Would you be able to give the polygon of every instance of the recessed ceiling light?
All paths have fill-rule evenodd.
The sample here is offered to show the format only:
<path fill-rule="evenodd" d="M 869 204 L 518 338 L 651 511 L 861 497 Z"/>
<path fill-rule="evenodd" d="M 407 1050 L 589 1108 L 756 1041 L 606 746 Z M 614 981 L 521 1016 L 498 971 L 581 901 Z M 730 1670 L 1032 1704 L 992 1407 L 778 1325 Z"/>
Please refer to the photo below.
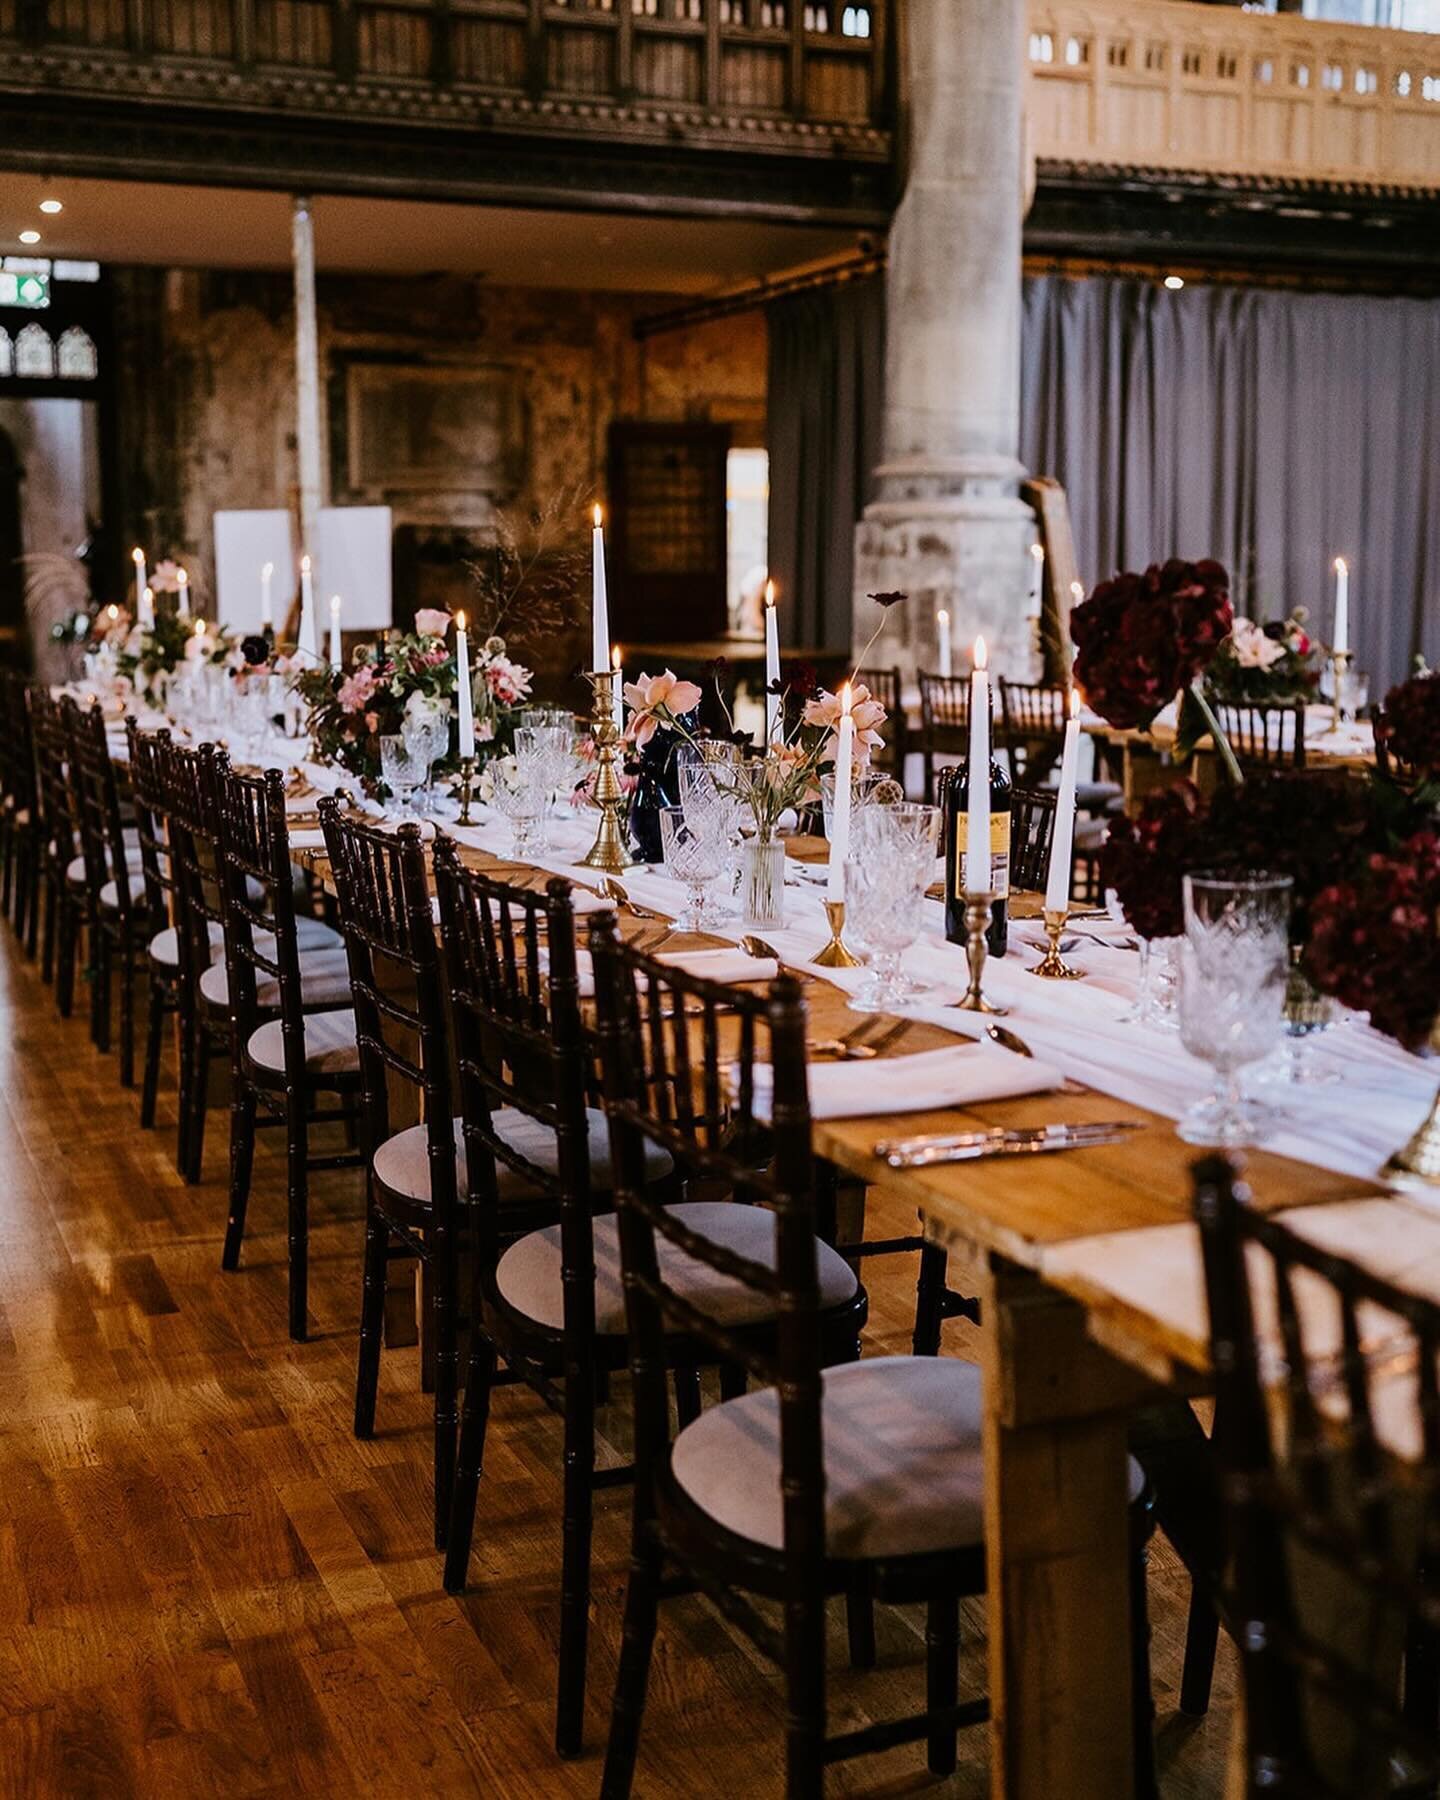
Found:
<path fill-rule="evenodd" d="M 1184 288 L 1185 284 L 1184 279 L 1174 274 L 1167 276 L 1164 280 L 1164 286 L 1171 291 L 1178 291 Z"/>
<path fill-rule="evenodd" d="M 57 199 L 50 198 L 42 200 L 39 204 L 39 209 L 43 214 L 56 215 L 63 211 L 63 203 Z"/>
<path fill-rule="evenodd" d="M 19 234 L 19 242 L 27 246 L 38 244 L 41 240 L 41 234 L 36 230 L 22 230 Z"/>

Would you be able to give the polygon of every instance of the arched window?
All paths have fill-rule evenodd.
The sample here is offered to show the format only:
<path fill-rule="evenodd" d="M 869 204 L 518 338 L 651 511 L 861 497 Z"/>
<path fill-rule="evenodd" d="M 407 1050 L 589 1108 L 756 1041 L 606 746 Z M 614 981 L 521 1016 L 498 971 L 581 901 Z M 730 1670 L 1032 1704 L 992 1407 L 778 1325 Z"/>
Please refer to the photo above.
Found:
<path fill-rule="evenodd" d="M 9 333 L 4 328 L 0 326 L 0 377 L 10 377 L 14 371 L 12 342 Z"/>
<path fill-rule="evenodd" d="M 88 333 L 78 325 L 71 325 L 60 337 L 58 349 L 58 369 L 61 379 L 95 380 L 98 371 L 96 347 Z"/>
<path fill-rule="evenodd" d="M 18 376 L 46 379 L 55 377 L 55 352 L 53 342 L 43 326 L 35 321 L 23 326 L 17 337 L 15 351 L 15 371 Z"/>

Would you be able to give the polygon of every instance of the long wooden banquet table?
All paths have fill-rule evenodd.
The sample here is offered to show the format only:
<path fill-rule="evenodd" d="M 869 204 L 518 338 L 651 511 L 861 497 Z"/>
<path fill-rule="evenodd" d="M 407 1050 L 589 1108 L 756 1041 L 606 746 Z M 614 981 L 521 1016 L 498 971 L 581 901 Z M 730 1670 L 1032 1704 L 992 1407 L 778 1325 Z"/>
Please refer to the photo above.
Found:
<path fill-rule="evenodd" d="M 1207 1072 L 1184 1053 L 1175 1033 L 1125 1023 L 1139 962 L 1122 930 L 1087 920 L 1083 928 L 1106 940 L 1067 953 L 1089 979 L 1061 984 L 1029 979 L 1028 926 L 1011 923 L 1012 955 L 987 963 L 986 992 L 1012 1007 L 1006 1022 L 1066 1077 L 1064 1089 L 954 1109 L 815 1121 L 816 1150 L 853 1176 L 914 1203 L 930 1236 L 966 1253 L 982 1299 L 992 1776 L 994 1800 L 1124 1800 L 1133 1792 L 1127 1581 L 1127 1416 L 1159 1387 L 1200 1392 L 1206 1373 L 1205 1313 L 1195 1229 L 1189 1222 L 1189 1166 L 1197 1153 L 1175 1135 L 1173 1119 L 1208 1086 Z M 1334 1223 L 1335 1239 L 1394 1274 L 1418 1261 L 1440 1292 L 1440 1206 L 1386 1196 L 1370 1176 L 1428 1109 L 1434 1076 L 1354 1020 L 1334 1032 L 1350 1085 L 1286 1097 L 1277 1143 L 1247 1155 L 1255 1204 Z M 983 1125 L 1028 1126 L 1060 1119 L 1130 1119 L 1140 1127 L 1118 1143 L 1051 1155 L 893 1170 L 875 1152 L 883 1137 Z M 791 862 L 785 928 L 764 935 L 805 980 L 813 1033 L 836 1036 L 857 1021 L 848 996 L 862 973 L 821 971 L 810 961 L 827 938 L 814 870 Z M 930 903 L 923 937 L 906 956 L 906 971 L 934 987 L 903 1014 L 912 1026 L 886 1053 L 898 1057 L 977 1034 L 983 1022 L 948 1005 L 964 989 L 963 953 L 942 939 L 939 906 Z M 473 862 L 533 883 L 558 872 L 594 888 L 596 872 L 578 865 L 593 832 L 593 817 L 562 821 L 554 850 L 517 862 L 504 821 L 482 810 L 475 826 L 440 823 Z M 632 901 L 675 918 L 683 890 L 658 870 L 632 869 L 623 878 Z M 291 849 L 323 875 L 323 848 L 304 799 L 296 798 Z M 335 773 L 305 765 L 317 790 L 336 787 Z M 712 941 L 737 941 L 739 920 L 726 921 Z M 977 1040 L 976 1056 L 1012 1054 Z M 622 906 L 622 929 L 646 926 Z M 678 934 L 662 950 L 687 947 Z"/>

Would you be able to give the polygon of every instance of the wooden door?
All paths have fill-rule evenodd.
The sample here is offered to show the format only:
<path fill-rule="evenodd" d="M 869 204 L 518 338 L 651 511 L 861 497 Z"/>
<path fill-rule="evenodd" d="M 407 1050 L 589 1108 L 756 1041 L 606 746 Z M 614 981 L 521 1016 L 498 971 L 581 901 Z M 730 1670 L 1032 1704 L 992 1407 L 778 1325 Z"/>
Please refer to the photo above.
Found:
<path fill-rule="evenodd" d="M 727 629 L 726 461 L 731 433 L 724 425 L 617 422 L 610 427 L 608 465 L 611 529 L 607 535 L 610 615 L 613 635 L 620 642 L 693 641 L 721 637 Z"/>

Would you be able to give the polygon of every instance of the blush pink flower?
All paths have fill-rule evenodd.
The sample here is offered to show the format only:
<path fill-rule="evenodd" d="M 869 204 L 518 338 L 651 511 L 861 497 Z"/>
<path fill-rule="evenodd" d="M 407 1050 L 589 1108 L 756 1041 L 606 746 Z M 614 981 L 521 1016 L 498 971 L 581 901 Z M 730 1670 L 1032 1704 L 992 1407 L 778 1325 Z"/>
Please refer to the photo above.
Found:
<path fill-rule="evenodd" d="M 883 740 L 878 728 L 887 716 L 885 707 L 870 694 L 865 684 L 856 682 L 851 689 L 851 715 L 854 727 L 854 749 L 857 760 L 866 761 L 872 749 L 882 746 Z M 828 736 L 820 760 L 833 760 L 838 750 L 838 730 L 842 709 L 841 697 L 822 689 L 818 696 L 806 704 L 802 717 L 804 725 L 827 730 Z"/>
<path fill-rule="evenodd" d="M 338 704 L 344 712 L 361 712 L 372 697 L 376 685 L 374 669 L 369 665 L 361 665 L 342 683 L 337 695 Z"/>
<path fill-rule="evenodd" d="M 671 670 L 653 677 L 642 672 L 637 681 L 625 683 L 623 691 L 625 700 L 631 706 L 631 715 L 625 734 L 637 749 L 643 748 L 661 726 L 694 710 L 701 700 L 701 690 L 697 684 L 677 678 Z"/>
<path fill-rule="evenodd" d="M 417 610 L 415 617 L 415 628 L 418 635 L 442 637 L 448 632 L 451 622 L 451 615 L 447 610 L 436 608 L 423 608 Z"/>
<path fill-rule="evenodd" d="M 505 656 L 496 654 L 484 667 L 484 676 L 491 693 L 502 706 L 513 706 L 528 696 L 532 677 L 531 671 L 515 663 Z"/>

